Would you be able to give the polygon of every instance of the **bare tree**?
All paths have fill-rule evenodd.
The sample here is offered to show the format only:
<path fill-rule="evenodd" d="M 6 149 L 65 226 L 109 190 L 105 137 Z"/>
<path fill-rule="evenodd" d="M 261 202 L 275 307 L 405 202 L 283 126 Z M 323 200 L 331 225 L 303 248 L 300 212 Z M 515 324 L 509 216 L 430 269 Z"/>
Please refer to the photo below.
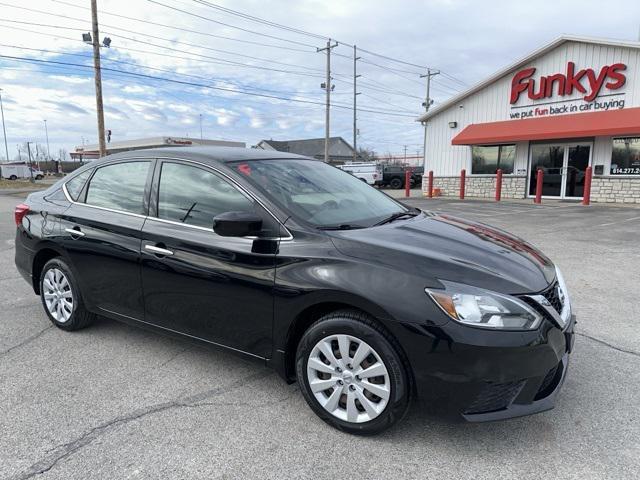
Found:
<path fill-rule="evenodd" d="M 371 162 L 376 161 L 376 154 L 374 150 L 369 148 L 363 147 L 359 147 L 357 151 L 357 156 L 363 161 L 367 162 Z"/>

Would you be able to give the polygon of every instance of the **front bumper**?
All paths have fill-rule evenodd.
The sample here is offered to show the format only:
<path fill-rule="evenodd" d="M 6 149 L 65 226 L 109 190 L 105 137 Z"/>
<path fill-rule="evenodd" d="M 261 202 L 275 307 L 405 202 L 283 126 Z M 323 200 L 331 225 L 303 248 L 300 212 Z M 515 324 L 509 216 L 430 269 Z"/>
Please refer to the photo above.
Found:
<path fill-rule="evenodd" d="M 480 331 L 451 322 L 447 325 L 421 328 L 409 327 L 410 333 L 393 332 L 400 335 L 414 373 L 416 392 L 419 401 L 426 409 L 439 413 L 451 414 L 470 422 L 494 421 L 528 415 L 552 409 L 566 377 L 574 338 L 575 317 L 574 314 L 564 330 L 547 321 L 538 332 L 504 332 Z"/>
<path fill-rule="evenodd" d="M 469 422 L 480 422 L 493 421 L 529 415 L 546 411 L 554 408 L 556 398 L 561 388 L 565 378 L 569 362 L 569 353 L 566 353 L 563 357 L 557 368 L 551 370 L 548 375 L 552 378 L 547 386 L 545 381 L 541 384 L 532 400 L 529 393 L 525 387 L 530 380 L 521 381 L 517 390 L 517 394 L 513 396 L 513 400 L 509 400 L 506 396 L 504 400 L 505 405 L 500 408 L 476 413 L 461 413 L 462 417 Z"/>

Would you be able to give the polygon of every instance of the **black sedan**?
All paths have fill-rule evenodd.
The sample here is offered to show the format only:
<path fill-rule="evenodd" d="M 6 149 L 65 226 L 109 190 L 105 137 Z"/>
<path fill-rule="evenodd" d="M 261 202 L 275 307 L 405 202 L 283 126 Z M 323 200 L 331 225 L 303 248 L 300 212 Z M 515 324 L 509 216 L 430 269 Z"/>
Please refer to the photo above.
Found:
<path fill-rule="evenodd" d="M 115 155 L 88 164 L 42 192 L 32 194 L 16 208 L 16 267 L 41 298 L 45 312 L 56 327 L 69 331 L 87 326 L 99 315 L 220 347 L 271 366 L 288 382 L 298 381 L 305 399 L 316 414 L 331 425 L 350 433 L 371 434 L 385 429 L 403 417 L 413 397 L 448 408 L 470 421 L 496 420 L 552 409 L 567 370 L 575 323 L 563 275 L 545 255 L 518 238 L 488 226 L 407 207 L 343 171 L 313 159 L 283 153 L 233 148 L 191 148 L 144 150 Z"/>

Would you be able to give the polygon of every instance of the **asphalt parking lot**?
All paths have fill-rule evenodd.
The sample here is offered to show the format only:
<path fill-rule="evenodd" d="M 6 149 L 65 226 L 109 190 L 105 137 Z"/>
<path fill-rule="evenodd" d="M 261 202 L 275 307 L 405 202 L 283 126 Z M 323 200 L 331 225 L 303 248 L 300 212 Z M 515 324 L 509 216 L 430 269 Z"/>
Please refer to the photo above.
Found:
<path fill-rule="evenodd" d="M 567 280 L 578 319 L 578 335 L 568 377 L 555 409 L 535 416 L 488 424 L 456 423 L 425 413 L 423 406 L 415 405 L 401 425 L 375 438 L 358 438 L 330 429 L 311 412 L 295 385 L 288 386 L 269 370 L 226 353 L 208 350 L 105 319 L 86 330 L 67 334 L 50 326 L 38 299 L 14 269 L 13 207 L 21 198 L 0 193 L 0 478 L 90 479 L 151 478 L 341 478 L 394 479 L 411 478 L 463 479 L 564 478 L 631 479 L 640 477 L 640 339 L 637 301 L 640 284 L 640 208 L 609 206 L 583 207 L 574 203 L 546 203 L 541 206 L 522 203 L 411 199 L 409 204 L 458 215 L 505 228 L 538 246 L 560 265 Z"/>

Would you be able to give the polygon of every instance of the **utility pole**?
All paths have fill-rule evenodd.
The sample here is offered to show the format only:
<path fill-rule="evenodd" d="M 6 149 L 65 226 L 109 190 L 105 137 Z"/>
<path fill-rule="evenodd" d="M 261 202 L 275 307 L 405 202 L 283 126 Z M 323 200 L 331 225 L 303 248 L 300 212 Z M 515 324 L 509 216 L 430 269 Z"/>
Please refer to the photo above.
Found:
<path fill-rule="evenodd" d="M 332 89 L 331 80 L 331 64 L 330 62 L 331 50 L 337 46 L 337 42 L 333 44 L 331 42 L 331 38 L 327 42 L 326 47 L 322 48 L 317 48 L 317 52 L 326 51 L 327 58 L 326 67 L 326 80 L 323 87 L 326 92 L 326 101 L 325 124 L 325 137 L 324 160 L 325 164 L 329 162 L 329 150 L 330 128 L 330 93 Z"/>
<path fill-rule="evenodd" d="M 32 183 L 34 183 L 34 179 L 33 175 L 32 164 L 31 154 L 30 145 L 31 142 L 25 142 L 27 143 L 27 147 L 29 163 L 30 181 Z"/>
<path fill-rule="evenodd" d="M 47 125 L 47 121 L 48 120 L 44 119 L 45 132 L 46 136 L 47 152 L 47 160 L 50 161 L 51 159 L 50 150 L 48 132 Z"/>
<path fill-rule="evenodd" d="M 404 165 L 408 164 L 407 163 L 407 145 L 404 145 Z"/>
<path fill-rule="evenodd" d="M 203 137 L 202 122 L 202 114 L 199 114 L 200 133 L 200 138 L 202 141 Z"/>
<path fill-rule="evenodd" d="M 431 77 L 437 75 L 441 72 L 437 70 L 427 69 L 427 74 L 424 75 L 420 75 L 420 78 L 426 78 L 426 91 L 425 102 L 422 104 L 425 108 L 425 113 L 427 113 L 433 101 L 430 97 L 430 89 Z M 425 120 L 423 123 L 424 129 L 423 152 L 423 165 L 426 173 L 426 155 L 427 133 L 427 123 Z"/>
<path fill-rule="evenodd" d="M 97 0 L 91 0 L 92 30 L 92 38 L 94 67 L 96 102 L 97 111 L 98 133 L 99 153 L 101 157 L 106 156 L 105 132 L 103 103 L 100 58 L 100 48 L 98 22 L 97 11 Z"/>
<path fill-rule="evenodd" d="M 353 161 L 356 162 L 357 160 L 357 111 L 356 98 L 359 94 L 357 91 L 357 78 L 361 76 L 357 74 L 357 60 L 361 59 L 357 55 L 357 48 L 355 44 L 353 47 Z"/>
<path fill-rule="evenodd" d="M 6 132 L 4 114 L 2 101 L 2 97 L 1 94 L 2 90 L 0 87 L 0 111 L 2 115 L 2 121 L 4 140 L 6 157 L 6 161 L 9 162 L 8 146 Z M 1 171 L 1 167 L 0 170 L 0 179 L 2 178 Z"/>

